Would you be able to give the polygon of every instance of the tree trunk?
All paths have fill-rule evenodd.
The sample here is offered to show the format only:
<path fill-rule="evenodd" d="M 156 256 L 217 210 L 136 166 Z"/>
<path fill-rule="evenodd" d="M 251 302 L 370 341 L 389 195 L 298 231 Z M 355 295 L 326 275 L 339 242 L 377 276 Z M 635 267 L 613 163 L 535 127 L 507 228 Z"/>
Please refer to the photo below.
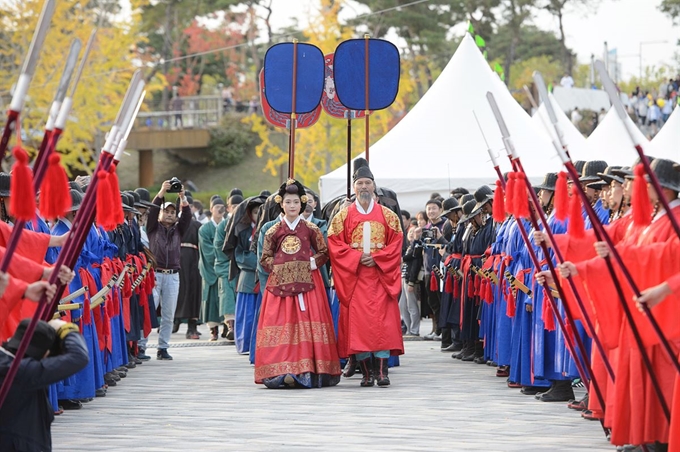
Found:
<path fill-rule="evenodd" d="M 561 44 L 562 50 L 562 60 L 564 71 L 571 76 L 573 69 L 573 64 L 572 59 L 566 44 L 565 34 L 563 24 L 563 14 L 562 7 L 556 10 L 556 15 L 558 19 L 559 29 L 559 39 Z"/>

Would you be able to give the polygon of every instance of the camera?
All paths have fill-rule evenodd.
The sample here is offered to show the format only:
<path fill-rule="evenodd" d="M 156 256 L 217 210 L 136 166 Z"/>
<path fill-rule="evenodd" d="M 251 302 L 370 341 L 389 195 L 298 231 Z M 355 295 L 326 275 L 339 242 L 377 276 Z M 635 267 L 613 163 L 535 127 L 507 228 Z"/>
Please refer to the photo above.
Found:
<path fill-rule="evenodd" d="M 171 186 L 169 190 L 167 190 L 167 193 L 179 193 L 183 190 L 183 186 L 181 182 L 177 177 L 173 177 L 169 182 L 170 182 Z"/>
<path fill-rule="evenodd" d="M 429 244 L 435 241 L 435 237 L 434 230 L 432 229 L 422 229 L 421 239 L 425 244 Z"/>

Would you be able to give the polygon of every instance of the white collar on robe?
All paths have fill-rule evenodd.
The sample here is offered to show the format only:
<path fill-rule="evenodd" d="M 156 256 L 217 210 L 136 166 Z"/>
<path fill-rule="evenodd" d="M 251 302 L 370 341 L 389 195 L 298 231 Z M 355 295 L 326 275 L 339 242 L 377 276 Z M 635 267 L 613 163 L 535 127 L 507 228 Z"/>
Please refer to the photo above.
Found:
<path fill-rule="evenodd" d="M 292 223 L 288 221 L 284 214 L 281 218 L 288 226 L 291 230 L 295 230 L 295 229 L 301 220 L 301 215 L 298 216 Z"/>
<path fill-rule="evenodd" d="M 356 207 L 359 212 L 360 213 L 366 215 L 371 213 L 374 207 L 375 202 L 372 198 L 369 205 L 369 206 L 367 210 L 366 209 L 365 211 L 357 199 L 355 202 Z"/>
<path fill-rule="evenodd" d="M 59 220 L 65 224 L 68 228 L 70 231 L 72 228 L 72 224 L 68 219 L 64 218 L 60 218 Z"/>
<path fill-rule="evenodd" d="M 212 222 L 213 226 L 214 224 L 216 228 L 218 226 L 218 222 L 217 224 L 214 219 L 211 216 L 210 222 Z"/>

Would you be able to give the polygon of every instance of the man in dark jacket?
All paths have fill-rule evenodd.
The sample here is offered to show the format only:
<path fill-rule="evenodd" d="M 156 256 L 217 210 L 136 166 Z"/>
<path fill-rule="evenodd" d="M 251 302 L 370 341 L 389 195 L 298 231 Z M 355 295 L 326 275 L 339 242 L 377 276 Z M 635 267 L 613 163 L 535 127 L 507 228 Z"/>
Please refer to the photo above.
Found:
<path fill-rule="evenodd" d="M 177 210 L 174 203 L 164 201 L 164 197 L 172 185 L 170 181 L 165 181 L 153 201 L 154 207 L 151 207 L 147 224 L 147 232 L 150 244 L 150 248 L 156 259 L 157 267 L 155 271 L 156 283 L 154 290 L 154 298 L 161 307 L 161 321 L 157 354 L 157 360 L 173 360 L 167 351 L 172 331 L 179 290 L 180 249 L 182 237 L 191 223 L 192 215 L 183 187 L 178 194 L 181 208 L 181 213 L 178 220 L 176 214 Z"/>
<path fill-rule="evenodd" d="M 5 452 L 18 451 L 51 451 L 51 434 L 50 429 L 56 407 L 51 407 L 47 394 L 49 385 L 65 379 L 83 369 L 88 363 L 89 357 L 85 341 L 79 333 L 76 325 L 59 320 L 53 320 L 48 323 L 39 321 L 7 397 L 0 410 L 0 450 Z M 19 325 L 12 338 L 3 344 L 0 350 L 0 384 L 4 381 L 30 321 L 25 318 Z M 58 355 L 50 356 L 51 350 L 59 350 Z"/>

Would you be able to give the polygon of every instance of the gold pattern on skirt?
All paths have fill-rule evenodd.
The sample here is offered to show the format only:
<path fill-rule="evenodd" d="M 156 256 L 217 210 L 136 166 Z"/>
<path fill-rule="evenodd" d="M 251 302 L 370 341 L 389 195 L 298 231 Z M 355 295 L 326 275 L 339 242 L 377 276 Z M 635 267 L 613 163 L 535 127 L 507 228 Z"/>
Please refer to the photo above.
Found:
<path fill-rule="evenodd" d="M 255 380 L 260 381 L 266 378 L 270 378 L 275 376 L 288 374 L 299 375 L 308 372 L 312 372 L 318 374 L 322 374 L 339 375 L 341 371 L 339 361 L 315 360 L 308 358 L 293 362 L 286 362 L 274 363 L 255 367 Z"/>
<path fill-rule="evenodd" d="M 292 345 L 298 345 L 304 342 L 314 342 L 326 344 L 335 344 L 335 334 L 332 326 L 321 322 L 301 322 L 294 324 L 291 323 L 280 326 L 269 326 L 258 330 L 257 335 L 257 347 L 274 347 Z"/>

